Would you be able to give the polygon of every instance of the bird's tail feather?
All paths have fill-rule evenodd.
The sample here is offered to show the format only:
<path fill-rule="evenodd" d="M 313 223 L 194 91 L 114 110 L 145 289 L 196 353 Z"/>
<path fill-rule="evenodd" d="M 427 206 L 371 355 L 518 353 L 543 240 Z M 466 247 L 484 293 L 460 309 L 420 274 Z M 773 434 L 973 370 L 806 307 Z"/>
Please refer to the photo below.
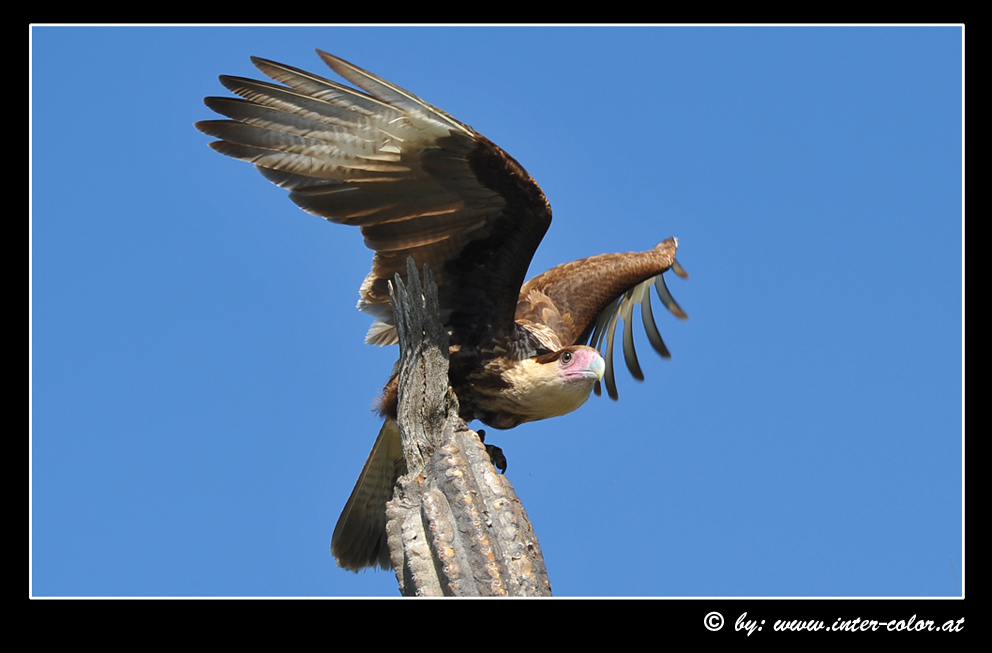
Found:
<path fill-rule="evenodd" d="M 392 568 L 387 541 L 385 505 L 392 497 L 396 480 L 406 472 L 406 468 L 398 425 L 395 420 L 387 418 L 384 423 L 354 488 L 339 518 L 331 539 L 331 552 L 340 567 L 356 572 L 367 567 Z"/>

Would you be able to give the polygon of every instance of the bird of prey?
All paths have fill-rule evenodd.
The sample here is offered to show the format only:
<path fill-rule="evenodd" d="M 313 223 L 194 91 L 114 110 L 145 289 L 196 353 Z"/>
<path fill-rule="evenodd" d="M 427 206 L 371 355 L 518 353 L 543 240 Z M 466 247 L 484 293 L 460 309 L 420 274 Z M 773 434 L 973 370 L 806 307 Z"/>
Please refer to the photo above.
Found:
<path fill-rule="evenodd" d="M 670 357 L 651 315 L 650 286 L 654 286 L 664 305 L 679 318 L 686 317 L 668 292 L 662 274 L 669 270 L 686 277 L 675 259 L 677 240 L 669 238 L 648 251 L 599 255 L 564 263 L 524 283 L 530 261 L 551 223 L 551 207 L 538 185 L 517 161 L 475 130 L 405 90 L 339 58 L 317 50 L 323 61 L 354 88 L 287 65 L 252 57 L 254 66 L 277 83 L 221 75 L 220 82 L 238 97 L 207 97 L 206 106 L 229 119 L 200 121 L 195 127 L 218 140 L 209 145 L 220 153 L 252 163 L 266 179 L 289 191 L 289 198 L 306 211 L 336 223 L 358 226 L 374 255 L 372 269 L 360 286 L 358 308 L 374 317 L 365 342 L 383 346 L 398 342 L 390 304 L 389 283 L 397 273 L 406 278 L 408 256 L 431 269 L 438 288 L 440 317 L 449 334 L 449 381 L 459 400 L 461 417 L 501 429 L 569 413 L 583 404 L 604 379 L 609 396 L 617 398 L 612 359 L 618 318 L 624 321 L 622 341 L 626 365 L 635 378 L 643 379 L 633 346 L 632 307 L 639 303 L 648 340 L 659 355 Z M 385 532 L 385 505 L 405 467 L 396 416 L 396 377 L 388 380 L 378 406 L 385 422 L 333 533 L 331 551 L 340 566 L 355 571 L 367 567 L 391 567 Z"/>

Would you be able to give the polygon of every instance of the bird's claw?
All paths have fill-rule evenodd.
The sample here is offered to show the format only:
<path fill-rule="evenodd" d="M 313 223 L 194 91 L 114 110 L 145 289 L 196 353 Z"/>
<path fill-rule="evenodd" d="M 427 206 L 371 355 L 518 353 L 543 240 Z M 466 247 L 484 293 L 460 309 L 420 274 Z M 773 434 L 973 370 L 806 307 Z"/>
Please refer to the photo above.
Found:
<path fill-rule="evenodd" d="M 485 430 L 480 429 L 477 432 L 481 441 L 485 446 L 487 452 L 494 467 L 504 474 L 507 467 L 507 460 L 501 448 L 494 445 L 485 444 Z"/>

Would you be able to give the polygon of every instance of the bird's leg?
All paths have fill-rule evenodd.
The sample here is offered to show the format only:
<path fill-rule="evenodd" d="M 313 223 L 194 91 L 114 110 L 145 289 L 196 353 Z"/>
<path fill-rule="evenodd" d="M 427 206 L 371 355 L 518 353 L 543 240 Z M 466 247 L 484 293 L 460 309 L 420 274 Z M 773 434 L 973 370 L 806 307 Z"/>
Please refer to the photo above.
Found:
<path fill-rule="evenodd" d="M 485 430 L 481 429 L 476 432 L 484 445 L 492 463 L 501 473 L 505 474 L 507 466 L 506 458 L 501 448 L 490 444 L 485 444 Z"/>

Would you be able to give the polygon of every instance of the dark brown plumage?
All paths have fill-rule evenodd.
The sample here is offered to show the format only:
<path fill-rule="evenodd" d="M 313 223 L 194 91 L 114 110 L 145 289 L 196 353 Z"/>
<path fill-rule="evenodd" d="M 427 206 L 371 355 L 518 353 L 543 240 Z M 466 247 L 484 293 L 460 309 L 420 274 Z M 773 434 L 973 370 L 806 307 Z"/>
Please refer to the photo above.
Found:
<path fill-rule="evenodd" d="M 650 284 L 675 316 L 686 317 L 665 288 L 662 274 L 669 269 L 686 276 L 675 260 L 677 243 L 673 237 L 644 252 L 594 256 L 558 266 L 523 284 L 529 264 L 551 221 L 551 208 L 537 184 L 513 158 L 474 130 L 404 90 L 334 56 L 318 51 L 324 62 L 361 91 L 282 64 L 253 57 L 256 67 L 280 84 L 221 75 L 222 84 L 241 98 L 205 98 L 207 106 L 230 119 L 197 122 L 196 128 L 219 139 L 209 145 L 223 154 L 251 162 L 266 178 L 289 191 L 290 198 L 304 210 L 334 222 L 359 226 L 374 255 L 372 269 L 360 288 L 359 309 L 376 317 L 365 341 L 380 346 L 397 342 L 387 286 L 395 274 L 405 275 L 408 256 L 435 272 L 442 321 L 450 333 L 450 380 L 465 420 L 478 419 L 499 429 L 575 411 L 604 377 L 610 397 L 617 398 L 611 354 L 618 319 L 623 319 L 625 363 L 636 378 L 643 378 L 633 349 L 632 306 L 639 303 L 650 344 L 663 356 L 669 356 L 651 316 Z M 391 567 L 385 543 L 385 504 L 405 467 L 395 417 L 395 382 L 387 383 L 381 408 L 386 421 L 334 532 L 331 549 L 340 566 L 355 570 L 368 566 Z M 596 350 L 606 341 L 606 361 Z"/>

